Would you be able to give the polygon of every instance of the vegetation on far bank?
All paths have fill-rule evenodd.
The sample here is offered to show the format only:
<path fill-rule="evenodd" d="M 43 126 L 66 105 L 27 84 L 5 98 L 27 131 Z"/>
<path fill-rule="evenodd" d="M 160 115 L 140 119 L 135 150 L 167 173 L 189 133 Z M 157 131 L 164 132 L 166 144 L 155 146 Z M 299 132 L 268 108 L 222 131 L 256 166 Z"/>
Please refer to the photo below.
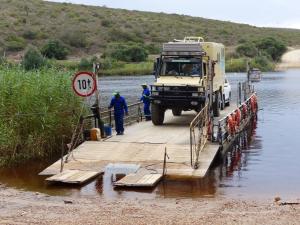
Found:
<path fill-rule="evenodd" d="M 281 56 L 287 51 L 287 47 L 284 43 L 279 40 L 272 37 L 268 37 L 266 38 L 249 42 L 245 42 L 241 44 L 236 48 L 234 52 L 227 54 L 226 67 L 226 72 L 245 72 L 247 67 L 247 62 L 251 68 L 258 68 L 263 71 L 273 71 L 275 67 L 276 63 L 280 62 Z"/>
<path fill-rule="evenodd" d="M 78 113 L 80 112 L 82 103 L 80 99 L 74 95 L 71 86 L 70 72 L 64 72 L 54 69 L 44 69 L 26 72 L 22 67 L 9 67 L 1 65 L 0 68 L 0 141 L 0 164 L 8 164 L 14 162 L 22 161 L 27 159 L 48 157 L 61 151 L 62 135 L 65 135 L 64 139 L 66 144 L 70 139 L 71 135 L 78 118 Z"/>
<path fill-rule="evenodd" d="M 261 28 L 249 25 L 194 17 L 183 15 L 134 11 L 101 7 L 49 2 L 40 0 L 29 0 L 25 1 L 13 0 L 1 0 L 0 11 L 1 18 L 5 18 L 0 21 L 1 36 L 0 37 L 0 52 L 4 50 L 7 55 L 12 54 L 13 56 L 20 54 L 30 45 L 42 48 L 45 44 L 51 40 L 58 40 L 65 46 L 68 56 L 73 56 L 82 57 L 95 54 L 104 53 L 107 46 L 116 43 L 126 43 L 131 42 L 138 43 L 149 46 L 156 54 L 162 43 L 173 39 L 191 35 L 203 36 L 208 41 L 219 42 L 223 43 L 227 46 L 237 46 L 238 44 L 264 38 L 271 36 L 283 42 L 287 45 L 291 46 L 300 44 L 300 30 L 296 29 L 266 28 Z"/>

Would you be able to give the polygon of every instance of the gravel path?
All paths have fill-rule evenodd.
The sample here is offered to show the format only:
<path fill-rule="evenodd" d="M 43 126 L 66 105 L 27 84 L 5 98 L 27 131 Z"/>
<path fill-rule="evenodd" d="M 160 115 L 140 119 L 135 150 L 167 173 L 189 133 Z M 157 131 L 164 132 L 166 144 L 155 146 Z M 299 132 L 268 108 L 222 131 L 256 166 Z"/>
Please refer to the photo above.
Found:
<path fill-rule="evenodd" d="M 33 192 L 25 192 L 2 186 L 0 188 L 0 224 L 106 224 L 176 224 L 275 224 L 300 224 L 300 205 L 279 205 L 280 201 L 276 203 L 272 200 L 234 200 L 218 198 L 216 199 L 150 199 L 129 199 L 108 200 L 101 197 L 102 196 L 73 198 L 67 197 L 55 197 Z M 294 199 L 294 202 L 300 202 L 300 199 Z"/>

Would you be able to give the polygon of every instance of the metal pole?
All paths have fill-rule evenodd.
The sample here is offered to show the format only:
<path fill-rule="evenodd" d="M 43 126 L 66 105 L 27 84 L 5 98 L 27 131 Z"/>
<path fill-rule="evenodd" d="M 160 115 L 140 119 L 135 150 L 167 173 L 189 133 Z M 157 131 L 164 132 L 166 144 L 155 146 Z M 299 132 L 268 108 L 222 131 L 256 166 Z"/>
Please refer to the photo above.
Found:
<path fill-rule="evenodd" d="M 98 73 L 100 69 L 100 64 L 96 63 L 93 63 L 93 73 L 95 74 L 96 82 L 96 90 L 95 94 L 96 100 L 96 105 L 98 113 L 98 128 L 100 128 L 102 138 L 106 136 L 104 130 L 104 125 L 101 119 L 100 104 L 100 94 L 99 85 L 100 87 Z"/>
<path fill-rule="evenodd" d="M 100 101 L 99 86 L 99 81 L 98 72 L 100 68 L 99 64 L 93 63 L 93 73 L 95 74 L 96 82 L 96 90 L 95 94 L 97 107 L 100 109 Z"/>

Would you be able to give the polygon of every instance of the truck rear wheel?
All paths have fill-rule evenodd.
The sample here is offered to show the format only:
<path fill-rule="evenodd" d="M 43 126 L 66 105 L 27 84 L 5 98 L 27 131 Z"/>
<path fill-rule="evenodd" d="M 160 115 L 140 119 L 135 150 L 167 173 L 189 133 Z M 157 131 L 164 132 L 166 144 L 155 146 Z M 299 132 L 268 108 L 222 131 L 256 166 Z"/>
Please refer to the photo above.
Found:
<path fill-rule="evenodd" d="M 182 112 L 182 110 L 180 109 L 172 109 L 172 112 L 174 116 L 181 116 Z"/>
<path fill-rule="evenodd" d="M 220 96 L 219 91 L 216 91 L 215 94 L 215 98 L 213 104 L 213 111 L 214 117 L 216 117 L 220 116 Z"/>
<path fill-rule="evenodd" d="M 152 123 L 155 125 L 161 125 L 163 124 L 165 111 L 161 106 L 155 104 L 151 104 L 151 113 Z"/>

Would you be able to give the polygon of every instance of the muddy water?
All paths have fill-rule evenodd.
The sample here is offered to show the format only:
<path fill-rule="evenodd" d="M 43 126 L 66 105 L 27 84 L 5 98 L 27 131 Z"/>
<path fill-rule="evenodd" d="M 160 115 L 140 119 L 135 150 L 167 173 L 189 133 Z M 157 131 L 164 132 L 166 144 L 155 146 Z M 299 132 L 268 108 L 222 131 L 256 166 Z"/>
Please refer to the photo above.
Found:
<path fill-rule="evenodd" d="M 19 167 L 0 170 L 0 182 L 8 186 L 26 190 L 46 193 L 52 195 L 82 196 L 89 195 L 100 195 L 106 198 L 169 198 L 221 197 L 219 196 L 252 198 L 268 197 L 272 198 L 275 194 L 284 197 L 294 197 L 300 195 L 300 165 L 299 142 L 300 132 L 299 128 L 300 120 L 300 70 L 291 70 L 286 72 L 270 73 L 264 73 L 262 81 L 254 85 L 259 97 L 259 109 L 257 128 L 249 131 L 249 136 L 243 148 L 234 148 L 221 160 L 216 161 L 208 175 L 203 179 L 181 180 L 165 180 L 153 189 L 114 189 L 111 184 L 113 180 L 119 178 L 113 176 L 116 168 L 108 168 L 106 174 L 80 188 L 65 186 L 50 185 L 45 183 L 43 178 L 36 174 L 49 165 L 54 159 L 47 162 L 31 162 Z M 101 83 L 102 98 L 101 100 L 102 106 L 107 106 L 112 92 L 116 90 L 120 91 L 122 95 L 126 97 L 129 103 L 134 102 L 139 98 L 141 90 L 139 85 L 144 82 L 149 83 L 153 82 L 153 76 L 143 76 L 139 77 L 124 77 L 102 78 Z M 237 82 L 245 80 L 245 74 L 227 74 L 233 88 L 233 95 L 236 95 Z M 136 168 L 117 168 L 125 173 L 129 173 Z"/>

